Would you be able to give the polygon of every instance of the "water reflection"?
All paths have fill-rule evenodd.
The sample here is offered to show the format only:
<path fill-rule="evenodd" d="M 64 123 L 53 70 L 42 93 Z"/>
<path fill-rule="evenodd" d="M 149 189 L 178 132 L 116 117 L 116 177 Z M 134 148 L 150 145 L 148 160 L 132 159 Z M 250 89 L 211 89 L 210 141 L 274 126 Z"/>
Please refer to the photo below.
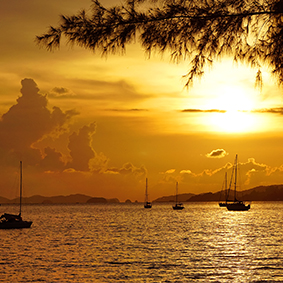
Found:
<path fill-rule="evenodd" d="M 105 205 L 27 206 L 25 213 L 35 224 L 29 231 L 0 231 L 2 246 L 0 263 L 5 273 L 0 275 L 1 282 L 106 282 L 265 282 L 283 281 L 282 270 L 283 239 L 282 235 L 283 203 L 253 203 L 252 210 L 245 212 L 232 212 L 219 208 L 217 203 L 189 203 L 183 211 L 173 211 L 171 204 L 155 204 L 151 210 L 144 210 L 142 204 L 121 204 Z"/>

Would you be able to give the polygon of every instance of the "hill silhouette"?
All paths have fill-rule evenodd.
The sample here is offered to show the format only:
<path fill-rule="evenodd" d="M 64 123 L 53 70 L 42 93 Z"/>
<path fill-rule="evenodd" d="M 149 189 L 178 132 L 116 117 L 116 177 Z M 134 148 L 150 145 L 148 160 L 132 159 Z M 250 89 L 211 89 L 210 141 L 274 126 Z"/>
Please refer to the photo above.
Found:
<path fill-rule="evenodd" d="M 65 196 L 61 195 L 57 196 L 47 197 L 39 195 L 35 195 L 30 197 L 24 197 L 23 199 L 23 203 L 28 204 L 60 204 L 89 203 L 102 203 L 100 202 L 109 203 L 116 203 L 120 201 L 117 199 L 107 199 L 99 197 L 93 197 L 81 194 L 70 194 L 72 195 Z M 19 203 L 19 198 L 17 198 L 10 200 L 6 198 L 0 197 L 0 203 L 5 204 L 14 204 Z"/>
<path fill-rule="evenodd" d="M 283 186 L 281 183 L 280 185 L 260 186 L 250 189 L 242 191 L 237 192 L 237 198 L 244 201 L 283 201 Z M 198 194 L 180 194 L 177 199 L 182 202 L 199 202 L 220 201 L 224 201 L 224 195 L 220 191 L 214 193 L 210 192 Z M 152 202 L 166 202 L 171 201 L 169 202 L 175 201 L 175 195 L 160 197 Z M 231 190 L 229 196 L 229 200 L 233 200 L 234 196 L 234 192 L 235 191 Z"/>
<path fill-rule="evenodd" d="M 23 203 L 30 204 L 67 204 L 82 203 L 80 204 L 89 203 L 120 203 L 119 199 L 115 198 L 108 199 L 101 197 L 93 197 L 81 194 L 72 194 L 64 197 L 63 195 L 48 197 L 37 195 L 23 198 Z M 245 201 L 283 201 L 283 184 L 278 185 L 260 186 L 250 189 L 242 191 L 237 192 L 237 199 Z M 210 192 L 198 194 L 187 193 L 178 195 L 178 200 L 181 202 L 202 202 L 219 201 L 223 201 L 223 194 L 219 191 L 214 193 Z M 176 197 L 175 195 L 170 195 L 168 196 L 162 196 L 152 201 L 154 202 L 174 202 Z M 19 198 L 17 198 L 10 200 L 4 197 L 0 197 L 0 204 L 19 204 Z M 230 199 L 233 199 L 234 195 L 234 191 L 230 191 Z"/>
<path fill-rule="evenodd" d="M 152 202 L 175 202 L 176 198 L 176 196 L 175 195 L 172 195 L 168 196 L 164 196 L 156 199 Z M 187 193 L 185 194 L 179 194 L 178 197 L 178 201 L 182 202 L 186 202 L 190 199 L 192 199 L 190 198 L 196 195 L 191 193 Z"/>

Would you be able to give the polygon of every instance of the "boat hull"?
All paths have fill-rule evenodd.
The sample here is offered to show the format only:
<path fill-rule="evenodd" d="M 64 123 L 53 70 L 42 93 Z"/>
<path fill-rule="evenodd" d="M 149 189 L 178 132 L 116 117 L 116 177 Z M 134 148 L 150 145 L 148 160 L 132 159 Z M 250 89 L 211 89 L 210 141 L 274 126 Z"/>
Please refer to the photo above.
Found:
<path fill-rule="evenodd" d="M 174 210 L 180 210 L 184 209 L 184 206 L 179 204 L 175 204 L 177 205 L 172 206 Z"/>
<path fill-rule="evenodd" d="M 151 208 L 152 206 L 153 205 L 149 202 L 148 202 L 144 204 L 144 208 Z"/>
<path fill-rule="evenodd" d="M 226 206 L 229 211 L 248 211 L 250 208 L 250 204 L 248 205 L 243 204 L 245 203 L 230 203 L 232 204 L 227 204 Z"/>
<path fill-rule="evenodd" d="M 17 229 L 30 228 L 32 224 L 32 221 L 18 221 L 14 222 L 4 222 L 0 223 L 0 229 Z"/>

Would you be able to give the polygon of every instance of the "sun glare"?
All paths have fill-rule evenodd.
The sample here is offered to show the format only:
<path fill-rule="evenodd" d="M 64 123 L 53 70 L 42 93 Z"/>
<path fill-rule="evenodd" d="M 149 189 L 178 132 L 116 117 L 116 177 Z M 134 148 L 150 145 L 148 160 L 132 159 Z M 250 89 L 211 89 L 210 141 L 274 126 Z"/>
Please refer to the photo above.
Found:
<path fill-rule="evenodd" d="M 208 106 L 212 109 L 217 109 L 227 111 L 246 111 L 251 110 L 255 107 L 256 101 L 255 93 L 249 91 L 249 92 L 245 89 L 239 86 L 224 86 L 218 89 L 217 88 L 217 93 L 212 100 L 209 100 L 209 104 Z"/>
<path fill-rule="evenodd" d="M 213 128 L 213 130 L 219 132 L 234 133 L 255 132 L 258 127 L 258 122 L 256 118 L 252 113 L 233 110 L 228 110 L 227 112 L 223 113 L 214 113 L 210 119 L 210 124 Z"/>
<path fill-rule="evenodd" d="M 257 99 L 257 95 L 252 90 L 251 92 L 245 89 L 240 86 L 223 86 L 217 89 L 217 95 L 215 95 L 213 99 L 208 102 L 209 104 L 205 107 L 208 109 L 216 109 L 222 112 L 218 113 L 211 113 L 208 123 L 213 131 L 231 133 L 235 133 L 254 132 L 259 128 L 258 121 L 253 113 L 249 112 L 256 107 Z"/>

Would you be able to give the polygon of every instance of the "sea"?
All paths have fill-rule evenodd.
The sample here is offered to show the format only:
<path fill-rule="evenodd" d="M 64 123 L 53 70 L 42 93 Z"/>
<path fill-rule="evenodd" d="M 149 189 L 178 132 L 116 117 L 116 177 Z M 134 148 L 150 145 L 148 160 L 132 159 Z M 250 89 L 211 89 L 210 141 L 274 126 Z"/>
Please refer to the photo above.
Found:
<path fill-rule="evenodd" d="M 234 283 L 239 282 L 252 283 L 283 282 L 283 202 L 251 202 L 251 210 L 244 212 L 235 212 L 219 207 L 217 202 L 211 203 L 184 203 L 186 209 L 179 211 L 172 210 L 172 203 L 153 203 L 152 209 L 144 209 L 142 203 L 96 204 L 49 205 L 24 205 L 22 213 L 23 219 L 34 221 L 30 229 L 12 230 L 0 230 L 0 282 L 113 282 L 225 282 Z M 8 212 L 13 213 L 17 212 L 17 207 L 12 205 L 1 205 L 0 213 Z"/>

